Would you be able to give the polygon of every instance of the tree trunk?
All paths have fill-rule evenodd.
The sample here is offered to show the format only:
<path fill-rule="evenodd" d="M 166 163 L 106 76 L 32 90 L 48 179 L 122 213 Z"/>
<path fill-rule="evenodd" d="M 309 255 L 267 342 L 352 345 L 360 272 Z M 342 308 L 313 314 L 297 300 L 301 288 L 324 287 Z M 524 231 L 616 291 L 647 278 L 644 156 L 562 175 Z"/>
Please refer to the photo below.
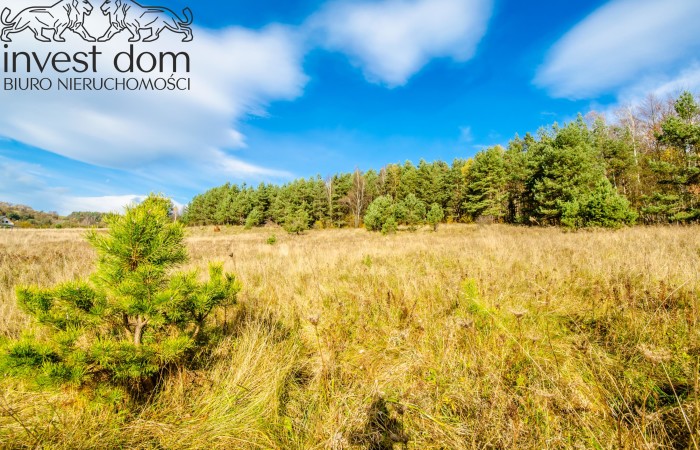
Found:
<path fill-rule="evenodd" d="M 149 321 L 144 319 L 140 316 L 139 315 L 134 333 L 134 345 L 139 346 L 141 345 L 143 331 L 148 322 Z"/>

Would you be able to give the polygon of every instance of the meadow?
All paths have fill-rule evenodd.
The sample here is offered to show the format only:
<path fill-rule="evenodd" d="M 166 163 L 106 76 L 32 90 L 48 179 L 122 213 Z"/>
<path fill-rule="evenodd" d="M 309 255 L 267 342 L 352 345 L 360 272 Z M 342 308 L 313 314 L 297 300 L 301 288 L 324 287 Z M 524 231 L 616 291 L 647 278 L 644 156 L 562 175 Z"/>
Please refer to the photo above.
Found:
<path fill-rule="evenodd" d="M 123 448 L 336 449 L 599 448 L 603 449 L 700 448 L 700 269 L 700 227 L 640 227 L 572 232 L 554 228 L 454 224 L 385 236 L 357 229 L 315 230 L 296 236 L 275 228 L 191 228 L 187 230 L 188 266 L 205 268 L 210 261 L 221 261 L 242 283 L 237 305 L 216 316 L 210 325 L 219 329 L 214 348 L 190 366 L 174 370 L 147 400 L 108 399 L 78 385 L 36 389 L 28 382 L 8 377 L 0 378 L 0 448 Z M 95 268 L 95 254 L 80 230 L 18 230 L 0 230 L 0 339 L 14 339 L 34 326 L 16 305 L 15 286 L 30 284 L 46 286 L 88 275 Z"/>

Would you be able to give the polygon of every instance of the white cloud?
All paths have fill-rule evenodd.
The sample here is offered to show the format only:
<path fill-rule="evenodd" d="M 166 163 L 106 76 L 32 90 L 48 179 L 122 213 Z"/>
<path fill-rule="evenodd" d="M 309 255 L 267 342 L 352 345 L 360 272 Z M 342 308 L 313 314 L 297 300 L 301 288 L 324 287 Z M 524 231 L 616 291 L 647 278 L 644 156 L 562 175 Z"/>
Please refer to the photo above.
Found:
<path fill-rule="evenodd" d="M 465 127 L 460 127 L 460 136 L 459 141 L 462 143 L 471 143 L 474 139 L 472 130 L 470 126 L 463 126 Z"/>
<path fill-rule="evenodd" d="M 637 99 L 641 99 L 650 93 L 660 98 L 673 97 L 677 97 L 682 91 L 686 90 L 695 93 L 700 93 L 700 61 L 695 60 L 673 77 L 663 76 L 645 79 L 627 88 L 621 90 L 619 97 L 620 101 L 630 103 L 635 103 Z"/>
<path fill-rule="evenodd" d="M 40 179 L 41 167 L 37 165 L 25 163 L 20 163 L 0 156 L 0 193 L 5 194 L 13 191 L 18 192 L 23 192 L 40 183 Z"/>
<path fill-rule="evenodd" d="M 147 196 L 143 194 L 113 195 L 76 196 L 71 193 L 75 190 L 68 187 L 58 187 L 49 185 L 47 181 L 56 182 L 56 174 L 37 164 L 28 163 L 14 160 L 0 156 L 0 200 L 16 204 L 22 204 L 46 211 L 55 211 L 62 215 L 67 215 L 72 212 L 77 211 L 112 212 L 122 212 L 125 206 L 143 201 Z M 184 205 L 172 199 L 174 205 L 181 210 Z"/>
<path fill-rule="evenodd" d="M 539 70 L 535 79 L 535 84 L 548 89 L 552 95 L 559 97 L 584 98 L 600 95 L 642 78 L 657 77 L 671 71 L 677 73 L 684 60 L 697 53 L 700 48 L 700 28 L 696 25 L 700 14 L 700 2 L 696 0 L 613 0 L 595 11 L 566 34 L 551 49 L 544 64 Z"/>
<path fill-rule="evenodd" d="M 60 205 L 55 200 L 62 198 L 66 195 L 66 190 L 59 188 L 49 187 L 45 181 L 50 175 L 44 168 L 36 164 L 22 162 L 13 160 L 0 156 L 0 201 L 8 202 L 17 204 L 34 205 L 36 199 L 51 199 L 42 205 L 43 209 L 47 211 L 57 211 Z"/>
<path fill-rule="evenodd" d="M 477 45 L 484 35 L 493 9 L 493 0 L 387 0 L 376 2 L 340 0 L 329 4 L 309 20 L 309 26 L 317 35 L 326 48 L 348 54 L 353 63 L 361 67 L 368 80 L 385 84 L 391 87 L 403 85 L 433 58 L 446 57 L 461 62 L 469 60 L 475 53 Z"/>
<path fill-rule="evenodd" d="M 615 100 L 612 104 L 602 105 L 594 102 L 590 107 L 591 111 L 602 114 L 610 123 L 618 122 L 620 110 L 634 110 L 642 106 L 647 100 L 650 94 L 664 104 L 667 99 L 674 100 L 684 91 L 688 91 L 696 95 L 700 94 L 700 61 L 694 61 L 684 69 L 672 76 L 647 77 L 622 89 L 616 95 Z"/>
<path fill-rule="evenodd" d="M 68 196 L 62 199 L 61 206 L 61 213 L 66 214 L 70 212 L 88 211 L 93 212 L 114 212 L 119 213 L 123 212 L 124 207 L 131 204 L 139 203 L 147 197 L 143 195 L 133 194 L 132 195 L 114 196 L 86 197 L 80 197 Z"/>
<path fill-rule="evenodd" d="M 62 198 L 58 210 L 60 214 L 66 215 L 72 212 L 82 212 L 86 211 L 93 212 L 106 212 L 123 213 L 126 206 L 141 203 L 148 195 L 134 194 L 129 195 L 109 196 L 84 197 L 74 196 L 66 196 Z M 182 211 L 185 206 L 171 199 L 173 205 Z"/>
<path fill-rule="evenodd" d="M 295 99 L 302 94 L 307 78 L 302 69 L 303 44 L 292 29 L 273 25 L 257 31 L 234 27 L 221 30 L 194 28 L 195 40 L 189 43 L 180 42 L 182 36 L 165 30 L 157 42 L 136 44 L 135 52 L 186 51 L 191 57 L 191 74 L 177 73 L 191 78 L 192 91 L 135 92 L 114 91 L 88 92 L 20 92 L 0 90 L 0 135 L 79 161 L 103 167 L 139 171 L 161 177 L 200 178 L 206 181 L 213 173 L 233 177 L 290 177 L 289 173 L 245 162 L 235 152 L 245 148 L 245 138 L 240 131 L 240 123 L 247 115 L 263 115 L 269 102 Z M 14 41 L 6 51 L 36 51 L 42 59 L 50 52 L 63 52 L 90 51 L 92 44 L 83 41 L 69 30 L 64 35 L 68 42 L 61 44 L 38 44 L 29 30 L 11 36 Z M 143 75 L 119 74 L 111 67 L 114 53 L 130 49 L 125 31 L 109 42 L 98 44 L 100 69 L 97 74 L 76 75 L 92 77 L 139 77 Z M 97 1 L 86 26 L 93 35 L 98 36 L 108 27 L 107 18 L 100 13 Z M 19 0 L 9 0 L 3 3 L 14 11 L 27 3 Z"/>

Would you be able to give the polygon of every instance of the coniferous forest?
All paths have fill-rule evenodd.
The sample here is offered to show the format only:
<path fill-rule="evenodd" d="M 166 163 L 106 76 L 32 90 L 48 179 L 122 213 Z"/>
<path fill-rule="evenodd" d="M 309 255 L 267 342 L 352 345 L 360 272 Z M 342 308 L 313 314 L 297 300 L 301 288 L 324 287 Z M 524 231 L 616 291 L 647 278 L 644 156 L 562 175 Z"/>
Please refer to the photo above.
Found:
<path fill-rule="evenodd" d="M 411 228 L 423 223 L 482 221 L 534 225 L 559 225 L 569 227 L 617 227 L 630 224 L 690 223 L 700 219 L 700 107 L 696 98 L 687 91 L 677 97 L 661 100 L 651 94 L 638 106 L 617 110 L 612 119 L 594 112 L 562 125 L 556 123 L 533 134 L 514 137 L 505 148 L 498 145 L 479 151 L 473 158 L 429 162 L 390 164 L 378 170 L 359 171 L 296 180 L 283 185 L 261 184 L 257 186 L 225 184 L 195 197 L 185 210 L 182 220 L 191 225 L 242 225 L 253 227 L 273 222 L 284 226 L 293 233 L 312 227 L 358 227 L 364 224 L 370 230 L 390 231 L 400 224 Z"/>

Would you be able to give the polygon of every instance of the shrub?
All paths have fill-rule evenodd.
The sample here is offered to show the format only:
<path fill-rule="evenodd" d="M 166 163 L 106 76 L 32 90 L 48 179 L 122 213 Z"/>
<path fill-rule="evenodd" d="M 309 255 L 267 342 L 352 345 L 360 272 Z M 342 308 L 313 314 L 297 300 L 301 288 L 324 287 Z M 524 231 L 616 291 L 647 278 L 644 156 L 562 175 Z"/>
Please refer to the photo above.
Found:
<path fill-rule="evenodd" d="M 406 196 L 402 203 L 402 208 L 404 212 L 403 219 L 410 231 L 415 231 L 417 227 L 425 222 L 426 210 L 425 203 L 418 199 L 415 195 L 411 193 Z"/>
<path fill-rule="evenodd" d="M 29 375 L 41 382 L 67 382 L 78 384 L 106 382 L 125 388 L 133 394 L 150 389 L 164 368 L 185 362 L 192 353 L 204 345 L 204 331 L 207 317 L 218 307 L 233 304 L 240 287 L 234 276 L 224 273 L 221 265 L 214 264 L 209 267 L 209 280 L 201 283 L 197 271 L 172 273 L 172 269 L 187 260 L 182 226 L 169 218 L 170 201 L 160 196 L 151 195 L 139 205 L 127 207 L 125 215 L 110 215 L 106 219 L 109 229 L 106 235 L 91 231 L 87 239 L 96 250 L 99 257 L 96 270 L 88 280 L 71 281 L 46 289 L 30 286 L 17 288 L 18 303 L 39 325 L 39 329 L 31 330 L 18 341 L 8 343 L 0 357 L 0 372 L 18 375 Z"/>
<path fill-rule="evenodd" d="M 256 207 L 249 213 L 246 219 L 245 226 L 246 229 L 250 229 L 254 227 L 258 226 L 262 224 L 264 220 L 264 216 L 261 210 Z"/>
<path fill-rule="evenodd" d="M 392 234 L 397 232 L 398 228 L 397 223 L 393 216 L 390 216 L 384 223 L 381 230 L 382 234 Z"/>
<path fill-rule="evenodd" d="M 618 193 L 607 179 L 602 179 L 591 193 L 575 201 L 568 202 L 563 205 L 562 224 L 571 227 L 590 227 L 594 226 L 612 228 L 633 224 L 637 218 L 637 214 L 630 206 L 629 201 Z"/>
<path fill-rule="evenodd" d="M 430 209 L 427 214 L 427 222 L 433 227 L 433 231 L 437 231 L 438 226 L 440 222 L 444 219 L 444 212 L 441 206 L 437 203 L 433 203 Z"/>
<path fill-rule="evenodd" d="M 301 207 L 294 212 L 287 215 L 284 221 L 283 227 L 288 233 L 301 234 L 305 231 L 309 229 L 309 215 L 303 207 Z"/>
<path fill-rule="evenodd" d="M 586 226 L 617 227 L 624 225 L 631 225 L 636 221 L 638 214 L 632 209 L 628 200 L 617 192 L 608 180 L 603 180 L 589 196 L 585 200 L 582 205 L 581 211 L 581 215 Z"/>
<path fill-rule="evenodd" d="M 364 217 L 364 223 L 367 230 L 372 231 L 381 231 L 384 225 L 389 218 L 395 219 L 395 206 L 392 199 L 387 196 L 380 196 L 373 201 L 369 206 Z"/>

